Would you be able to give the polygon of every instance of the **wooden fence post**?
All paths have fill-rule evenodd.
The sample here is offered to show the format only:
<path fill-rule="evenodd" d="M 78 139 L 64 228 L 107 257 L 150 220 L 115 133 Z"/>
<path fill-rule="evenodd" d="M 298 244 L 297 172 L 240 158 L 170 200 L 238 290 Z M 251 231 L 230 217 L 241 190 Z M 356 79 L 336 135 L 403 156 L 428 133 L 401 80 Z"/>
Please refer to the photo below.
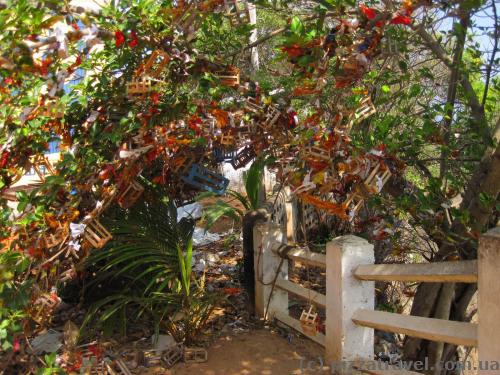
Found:
<path fill-rule="evenodd" d="M 279 256 L 275 251 L 284 243 L 286 243 L 286 235 L 281 227 L 272 223 L 258 223 L 254 228 L 254 256 L 255 278 L 255 311 L 257 316 L 272 319 L 275 312 L 288 313 L 288 293 L 273 286 L 278 268 L 280 268 L 279 278 L 288 279 L 288 261 Z M 270 301 L 268 300 L 272 292 L 272 297 Z"/>
<path fill-rule="evenodd" d="M 352 321 L 353 313 L 359 309 L 374 309 L 374 301 L 375 297 L 374 282 L 357 280 L 352 272 L 360 265 L 374 264 L 374 255 L 373 246 L 364 239 L 350 235 L 336 238 L 327 244 L 326 255 L 326 336 L 325 340 L 326 358 L 327 363 L 344 361 L 367 360 L 373 360 L 374 342 L 374 329 L 356 326 Z"/>
<path fill-rule="evenodd" d="M 498 297 L 500 296 L 500 280 L 499 276 L 500 264 L 500 226 L 492 229 L 480 237 L 478 253 L 478 309 L 479 315 L 478 336 L 479 374 L 493 374 L 500 375 L 500 369 L 498 368 L 500 361 L 500 326 L 499 322 L 500 312 L 500 306 Z"/>

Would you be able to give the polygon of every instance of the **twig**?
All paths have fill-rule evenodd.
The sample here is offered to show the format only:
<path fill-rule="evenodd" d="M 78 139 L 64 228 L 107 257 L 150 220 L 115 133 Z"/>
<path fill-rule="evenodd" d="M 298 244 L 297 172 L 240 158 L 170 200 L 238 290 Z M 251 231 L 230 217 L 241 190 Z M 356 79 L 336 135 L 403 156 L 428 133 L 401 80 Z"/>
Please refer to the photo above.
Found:
<path fill-rule="evenodd" d="M 494 63 L 498 46 L 498 41 L 500 37 L 499 33 L 499 29 L 497 11 L 495 4 L 496 0 L 492 0 L 492 6 L 494 17 L 494 44 L 489 63 L 487 67 L 486 74 L 486 79 L 485 86 L 481 103 L 483 110 L 487 99 L 491 77 L 492 70 Z"/>

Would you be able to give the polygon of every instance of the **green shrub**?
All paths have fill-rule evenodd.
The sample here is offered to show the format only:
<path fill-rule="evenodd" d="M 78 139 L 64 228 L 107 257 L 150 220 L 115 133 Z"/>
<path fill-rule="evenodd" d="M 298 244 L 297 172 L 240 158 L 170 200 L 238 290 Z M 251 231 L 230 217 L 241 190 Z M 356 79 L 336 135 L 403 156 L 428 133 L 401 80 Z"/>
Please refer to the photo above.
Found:
<path fill-rule="evenodd" d="M 204 279 L 196 280 L 191 270 L 192 248 L 192 237 L 194 229 L 194 221 L 184 218 L 177 222 L 177 213 L 174 204 L 167 204 L 161 199 L 154 197 L 137 204 L 123 216 L 123 212 L 108 220 L 106 224 L 113 234 L 113 239 L 103 250 L 94 250 L 86 261 L 86 268 L 96 276 L 86 288 L 87 300 L 98 284 L 105 293 L 97 302 L 91 304 L 83 326 L 89 328 L 91 321 L 94 329 L 101 328 L 107 333 L 119 327 L 121 332 L 125 334 L 127 330 L 127 324 L 132 318 L 150 322 L 156 332 L 167 331 L 178 341 L 192 342 L 203 328 L 215 305 L 217 298 L 215 294 L 207 293 L 204 287 Z"/>

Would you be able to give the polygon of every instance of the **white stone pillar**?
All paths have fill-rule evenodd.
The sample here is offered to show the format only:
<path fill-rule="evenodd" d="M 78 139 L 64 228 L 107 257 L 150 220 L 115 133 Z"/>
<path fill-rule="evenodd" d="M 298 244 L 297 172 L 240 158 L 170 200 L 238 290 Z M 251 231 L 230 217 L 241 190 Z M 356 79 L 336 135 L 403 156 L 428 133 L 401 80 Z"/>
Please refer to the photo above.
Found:
<path fill-rule="evenodd" d="M 365 240 L 355 236 L 349 235 L 336 238 L 327 244 L 326 255 L 326 336 L 325 341 L 326 359 L 328 363 L 335 361 L 373 360 L 374 342 L 374 329 L 354 325 L 351 319 L 354 312 L 359 309 L 374 309 L 375 290 L 373 282 L 362 281 L 355 278 L 353 272 L 359 265 L 374 264 L 374 255 L 373 246 Z"/>
<path fill-rule="evenodd" d="M 478 253 L 478 311 L 479 315 L 478 336 L 479 375 L 485 374 L 492 375 L 500 375 L 500 326 L 499 322 L 500 314 L 500 305 L 499 301 L 500 291 L 500 279 L 499 275 L 500 265 L 500 226 L 492 229 L 480 237 Z"/>
<path fill-rule="evenodd" d="M 255 310 L 258 317 L 272 319 L 276 311 L 284 313 L 288 313 L 288 293 L 275 287 L 268 307 L 268 303 L 276 273 L 281 262 L 279 277 L 284 279 L 288 279 L 288 263 L 286 259 L 282 260 L 276 252 L 281 245 L 286 242 L 286 236 L 283 232 L 282 228 L 272 223 L 258 223 L 254 228 L 254 257 L 255 279 Z"/>
<path fill-rule="evenodd" d="M 284 193 L 286 198 L 285 202 L 286 218 L 286 239 L 287 243 L 292 243 L 296 242 L 295 229 L 295 225 L 294 206 L 293 199 L 291 196 L 291 191 L 289 187 L 285 185 L 284 189 Z"/>

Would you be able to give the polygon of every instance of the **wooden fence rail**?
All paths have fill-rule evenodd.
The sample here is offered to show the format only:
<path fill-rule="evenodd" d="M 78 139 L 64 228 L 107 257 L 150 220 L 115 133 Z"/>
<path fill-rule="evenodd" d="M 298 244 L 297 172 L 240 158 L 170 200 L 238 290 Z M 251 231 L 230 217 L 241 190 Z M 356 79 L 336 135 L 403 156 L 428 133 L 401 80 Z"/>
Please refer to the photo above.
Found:
<path fill-rule="evenodd" d="M 267 222 L 258 224 L 254 229 L 254 260 L 255 266 L 256 312 L 261 316 L 270 319 L 274 318 L 304 334 L 325 347 L 325 361 L 372 361 L 374 357 L 374 329 L 404 334 L 429 340 L 478 348 L 480 361 L 500 362 L 500 301 L 500 226 L 481 236 L 477 260 L 419 264 L 394 264 L 374 265 L 373 246 L 365 240 L 351 235 L 337 238 L 327 244 L 326 255 L 314 253 L 298 248 L 288 248 L 283 252 L 287 239 L 282 226 Z M 374 310 L 375 291 L 374 281 L 478 283 L 478 296 L 479 324 L 466 323 L 396 314 Z M 326 310 L 326 333 L 309 334 L 303 330 L 299 321 L 289 316 L 288 293 Z M 318 267 L 326 268 L 326 296 L 288 281 L 288 261 L 296 261 Z M 366 373 L 392 375 L 397 373 L 417 374 L 414 372 L 392 369 L 384 371 L 359 370 Z M 500 374 L 500 370 L 491 367 L 487 370 L 481 368 L 477 374 Z"/>

